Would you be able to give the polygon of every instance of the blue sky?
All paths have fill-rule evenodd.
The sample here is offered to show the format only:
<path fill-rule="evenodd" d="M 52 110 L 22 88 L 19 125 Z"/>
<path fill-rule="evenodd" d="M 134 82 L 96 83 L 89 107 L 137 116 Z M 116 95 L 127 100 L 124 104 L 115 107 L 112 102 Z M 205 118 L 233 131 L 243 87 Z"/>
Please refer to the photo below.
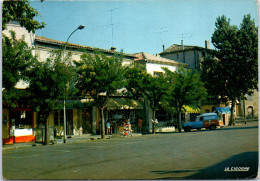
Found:
<path fill-rule="evenodd" d="M 72 35 L 68 42 L 105 49 L 110 49 L 111 46 L 115 46 L 119 52 L 121 49 L 126 53 L 132 53 L 145 52 L 154 54 L 162 52 L 162 44 L 167 48 L 173 44 L 180 44 L 183 36 L 184 45 L 193 45 L 205 47 L 205 40 L 211 40 L 211 36 L 215 28 L 215 22 L 217 17 L 223 15 L 231 19 L 231 24 L 239 26 L 244 15 L 250 13 L 256 24 L 258 23 L 257 4 L 257 0 L 154 0 L 150 1 L 138 0 L 122 0 L 92 1 L 88 0 L 76 1 L 63 1 L 45 0 L 41 3 L 40 0 L 30 1 L 32 7 L 36 9 L 40 15 L 36 19 L 41 22 L 46 22 L 46 28 L 37 31 L 35 35 L 62 41 L 66 41 L 71 32 L 76 29 L 80 24 L 85 25 L 84 30 L 79 30 Z M 212 44 L 210 48 L 214 48 Z"/>

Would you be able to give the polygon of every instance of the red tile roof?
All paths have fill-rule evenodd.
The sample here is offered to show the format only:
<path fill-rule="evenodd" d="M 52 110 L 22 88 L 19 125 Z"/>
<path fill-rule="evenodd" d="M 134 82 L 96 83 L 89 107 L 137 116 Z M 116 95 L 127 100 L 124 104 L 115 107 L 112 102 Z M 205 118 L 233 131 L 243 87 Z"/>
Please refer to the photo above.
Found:
<path fill-rule="evenodd" d="M 182 65 L 185 67 L 188 67 L 188 65 L 184 63 L 179 62 L 169 59 L 162 57 L 158 55 L 158 56 L 153 55 L 143 52 L 135 54 L 136 57 L 137 58 L 133 60 L 137 61 L 144 60 L 150 63 L 155 63 L 160 64 L 171 65 L 175 66 Z"/>
<path fill-rule="evenodd" d="M 77 44 L 69 43 L 68 41 L 67 46 L 77 48 L 81 48 L 94 51 L 94 50 L 101 51 L 101 52 L 114 54 L 115 52 L 121 54 L 126 55 L 124 56 L 136 57 L 133 54 L 125 53 L 118 52 L 114 50 L 109 50 L 103 49 L 87 46 L 85 46 Z M 65 46 L 66 42 L 56 40 L 43 37 L 37 36 L 35 36 L 35 41 L 40 43 L 44 43 L 56 45 L 61 46 Z"/>

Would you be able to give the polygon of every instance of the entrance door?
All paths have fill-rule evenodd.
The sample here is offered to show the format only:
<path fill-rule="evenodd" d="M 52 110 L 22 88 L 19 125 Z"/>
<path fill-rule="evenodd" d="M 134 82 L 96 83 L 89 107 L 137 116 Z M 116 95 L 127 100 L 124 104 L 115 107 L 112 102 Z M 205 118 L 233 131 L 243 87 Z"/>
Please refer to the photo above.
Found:
<path fill-rule="evenodd" d="M 248 108 L 248 118 L 251 119 L 253 118 L 253 108 L 254 107 L 250 106 Z"/>
<path fill-rule="evenodd" d="M 67 122 L 66 127 L 66 135 L 73 135 L 73 110 L 69 109 L 70 110 L 66 110 L 66 124 Z"/>
<path fill-rule="evenodd" d="M 91 133 L 92 133 L 92 112 L 91 114 L 92 109 L 84 109 L 82 112 L 82 120 L 83 120 L 82 124 L 83 128 L 83 132 L 84 134 Z"/>

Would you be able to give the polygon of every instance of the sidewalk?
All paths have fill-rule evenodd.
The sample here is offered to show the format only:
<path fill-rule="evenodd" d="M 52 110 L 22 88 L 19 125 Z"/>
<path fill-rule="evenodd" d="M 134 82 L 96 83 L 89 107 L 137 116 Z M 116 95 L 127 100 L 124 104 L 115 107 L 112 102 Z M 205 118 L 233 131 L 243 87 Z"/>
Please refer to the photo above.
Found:
<path fill-rule="evenodd" d="M 236 120 L 235 118 L 235 123 L 242 123 L 249 122 L 258 121 L 258 119 L 247 119 L 237 118 Z"/>
<path fill-rule="evenodd" d="M 73 136 L 69 137 L 66 139 L 66 143 L 87 142 L 86 141 L 101 139 L 101 136 L 99 135 L 84 134 L 80 136 Z M 32 142 L 28 142 L 18 143 L 2 145 L 2 150 L 14 149 L 21 148 L 37 146 L 44 146 L 44 144 L 42 143 L 37 143 L 34 141 Z M 64 144 L 64 142 L 63 138 L 59 138 L 54 141 L 50 141 L 50 145 L 59 144 Z M 111 138 L 106 135 L 106 139 Z"/>
<path fill-rule="evenodd" d="M 88 134 L 84 134 L 80 136 L 72 136 L 67 138 L 66 140 L 66 144 L 75 143 L 84 142 L 88 141 L 101 139 L 101 135 L 94 135 Z M 16 149 L 21 148 L 39 146 L 44 146 L 44 144 L 42 143 L 35 143 L 35 141 L 31 142 L 26 142 L 20 143 L 8 144 L 2 145 L 2 150 Z M 112 134 L 114 135 L 105 135 L 106 140 L 107 139 L 116 138 L 130 137 L 132 136 L 122 136 L 117 134 Z M 50 145 L 60 144 L 64 144 L 64 142 L 63 138 L 58 138 L 60 139 L 56 139 L 53 143 L 51 140 Z M 141 136 L 143 134 L 137 133 L 133 133 L 132 137 L 133 135 L 134 136 Z"/>

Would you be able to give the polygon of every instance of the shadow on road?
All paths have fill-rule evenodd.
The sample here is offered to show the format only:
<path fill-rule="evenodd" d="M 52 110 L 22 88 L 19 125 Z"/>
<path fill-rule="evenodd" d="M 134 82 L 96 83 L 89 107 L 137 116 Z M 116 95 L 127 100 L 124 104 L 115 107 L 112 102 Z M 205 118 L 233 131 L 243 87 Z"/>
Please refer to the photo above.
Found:
<path fill-rule="evenodd" d="M 158 171 L 152 171 L 150 172 L 156 173 L 160 175 L 164 175 L 167 177 L 161 177 L 157 179 L 183 179 L 188 180 L 193 179 L 197 180 L 198 179 L 252 179 L 257 177 L 258 169 L 258 152 L 245 152 L 240 154 L 232 156 L 232 157 L 217 164 L 206 168 L 201 170 L 178 170 L 166 171 L 162 170 Z M 187 173 L 190 172 L 198 172 L 189 176 L 183 177 L 178 176 L 178 174 L 183 173 Z M 249 167 L 249 171 L 233 171 L 237 169 L 242 169 L 242 167 L 245 168 L 245 167 Z"/>

